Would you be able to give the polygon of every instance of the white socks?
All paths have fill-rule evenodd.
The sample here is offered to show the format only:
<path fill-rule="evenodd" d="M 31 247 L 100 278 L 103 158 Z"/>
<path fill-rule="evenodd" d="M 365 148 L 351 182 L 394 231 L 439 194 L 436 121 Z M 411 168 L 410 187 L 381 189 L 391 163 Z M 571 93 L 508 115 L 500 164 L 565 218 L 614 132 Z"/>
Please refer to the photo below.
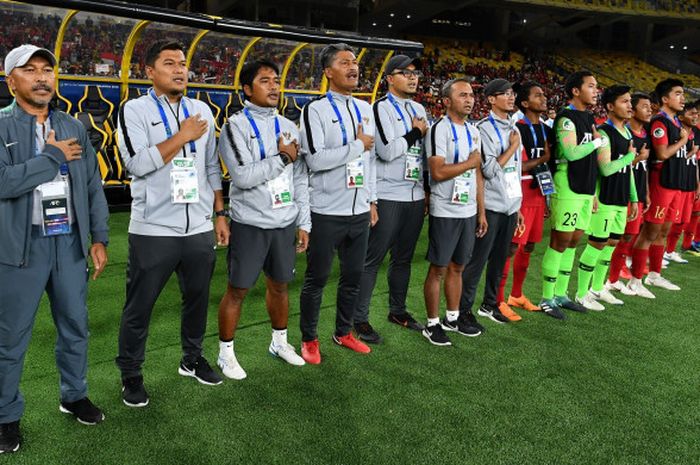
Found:
<path fill-rule="evenodd" d="M 225 342 L 220 340 L 219 343 L 219 356 L 222 357 L 235 357 L 234 348 L 234 342 L 233 340 Z"/>
<path fill-rule="evenodd" d="M 428 326 L 432 326 L 440 324 L 440 322 L 439 318 L 427 318 Z"/>
<path fill-rule="evenodd" d="M 274 346 L 279 347 L 285 346 L 287 343 L 287 330 L 286 328 L 282 330 L 278 330 L 272 329 L 272 342 Z"/>
<path fill-rule="evenodd" d="M 447 310 L 446 313 L 446 317 L 449 322 L 452 322 L 458 319 L 459 315 L 459 310 Z"/>

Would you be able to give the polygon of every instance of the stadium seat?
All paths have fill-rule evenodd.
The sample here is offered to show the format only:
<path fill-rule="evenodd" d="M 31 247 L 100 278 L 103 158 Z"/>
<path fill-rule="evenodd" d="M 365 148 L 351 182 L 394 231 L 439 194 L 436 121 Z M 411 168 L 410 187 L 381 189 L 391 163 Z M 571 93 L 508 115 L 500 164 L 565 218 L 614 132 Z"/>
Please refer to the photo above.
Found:
<path fill-rule="evenodd" d="M 57 88 L 56 91 L 53 100 L 52 98 L 52 103 L 53 107 L 57 109 L 66 113 L 71 114 L 71 110 L 73 106 L 73 104 L 70 100 L 66 98 L 61 95 Z"/>
<path fill-rule="evenodd" d="M 95 124 L 105 131 L 107 135 L 107 144 L 111 144 L 113 136 L 113 128 L 112 121 L 114 110 L 114 104 L 104 97 L 99 87 L 94 85 L 87 85 L 84 90 L 84 94 L 78 103 L 78 113 L 85 112 L 91 115 Z"/>
<path fill-rule="evenodd" d="M 211 110 L 213 115 L 216 128 L 217 138 L 220 133 L 221 129 L 221 124 L 219 120 L 220 116 L 222 112 L 221 108 L 212 101 L 208 92 L 201 91 L 197 91 L 195 98 L 207 104 Z"/>
<path fill-rule="evenodd" d="M 5 81 L 0 81 L 0 108 L 4 108 L 11 104 L 14 99 L 14 97 L 10 91 L 9 87 Z"/>
<path fill-rule="evenodd" d="M 295 97 L 286 97 L 284 105 L 281 112 L 286 118 L 298 124 L 301 116 L 301 108 L 297 101 Z"/>
<path fill-rule="evenodd" d="M 104 150 L 108 143 L 110 137 L 102 125 L 97 124 L 92 114 L 85 112 L 79 112 L 74 115 L 83 125 L 88 132 L 88 136 L 95 151 L 98 152 Z"/>
<path fill-rule="evenodd" d="M 225 111 L 225 119 L 229 118 L 234 114 L 243 109 L 244 103 L 240 93 L 238 92 L 234 92 L 226 106 Z"/>

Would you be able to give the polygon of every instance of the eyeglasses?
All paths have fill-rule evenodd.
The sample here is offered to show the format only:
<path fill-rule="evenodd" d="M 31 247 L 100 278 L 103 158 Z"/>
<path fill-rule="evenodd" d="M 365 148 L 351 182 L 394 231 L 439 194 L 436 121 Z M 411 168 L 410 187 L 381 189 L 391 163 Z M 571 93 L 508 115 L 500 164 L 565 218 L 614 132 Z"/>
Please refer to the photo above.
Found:
<path fill-rule="evenodd" d="M 390 74 L 393 75 L 398 75 L 400 74 L 409 79 L 412 77 L 420 78 L 424 75 L 421 71 L 404 69 L 405 70 L 400 70 Z"/>

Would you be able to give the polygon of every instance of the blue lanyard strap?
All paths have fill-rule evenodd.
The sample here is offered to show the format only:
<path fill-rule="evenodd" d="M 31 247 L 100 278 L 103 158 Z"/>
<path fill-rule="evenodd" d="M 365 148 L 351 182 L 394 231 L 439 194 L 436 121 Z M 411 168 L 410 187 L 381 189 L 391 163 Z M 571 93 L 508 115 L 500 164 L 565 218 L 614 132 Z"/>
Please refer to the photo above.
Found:
<path fill-rule="evenodd" d="M 568 106 L 569 109 L 573 111 L 579 111 L 574 105 L 570 103 Z"/>
<path fill-rule="evenodd" d="M 161 102 L 157 97 L 153 89 L 150 89 L 149 93 L 154 100 L 157 106 L 163 123 L 167 138 L 170 139 L 173 135 L 171 128 L 164 109 Z M 189 113 L 185 101 L 181 100 L 183 111 L 185 118 L 189 118 Z M 196 154 L 196 146 L 194 141 L 189 141 L 189 145 L 191 154 Z"/>
<path fill-rule="evenodd" d="M 455 164 L 459 163 L 459 142 L 457 134 L 456 129 L 452 121 L 448 118 L 450 123 L 453 136 L 454 144 L 454 159 L 453 163 Z M 465 131 L 467 136 L 468 148 L 468 156 L 472 151 L 472 140 L 471 135 L 466 122 L 464 123 Z"/>
<path fill-rule="evenodd" d="M 264 142 L 262 139 L 260 132 L 254 119 L 250 113 L 249 109 L 246 107 L 243 111 L 249 122 L 251 126 L 256 138 L 258 142 L 260 153 L 261 160 L 266 159 L 266 154 L 264 146 Z M 279 140 L 280 130 L 279 119 L 275 115 L 275 141 Z"/>
<path fill-rule="evenodd" d="M 632 135 L 628 127 L 628 125 L 624 125 L 625 131 L 626 129 L 626 134 L 623 136 L 629 140 L 632 139 Z M 616 127 L 611 119 L 607 119 L 606 124 L 610 125 L 612 127 L 616 130 L 621 133 L 617 127 Z"/>
<path fill-rule="evenodd" d="M 500 143 L 501 149 L 501 154 L 505 152 L 505 149 L 502 135 L 492 115 L 489 115 L 488 119 L 491 124 L 496 132 L 497 135 Z M 516 155 L 516 161 L 517 159 L 517 153 Z"/>
<path fill-rule="evenodd" d="M 536 130 L 535 129 L 529 118 L 525 117 L 524 120 L 525 122 L 528 126 L 533 138 L 535 147 L 536 148 L 538 147 L 539 143 Z M 547 137 L 546 132 L 542 126 L 542 130 L 543 137 L 545 142 L 547 141 Z"/>
<path fill-rule="evenodd" d="M 347 145 L 348 141 L 346 128 L 341 114 L 330 91 L 326 95 L 338 119 L 339 124 L 341 129 L 343 140 L 343 145 Z M 353 99 L 352 101 L 359 125 L 362 121 L 361 114 L 357 105 Z"/>
<path fill-rule="evenodd" d="M 396 111 L 407 133 L 411 131 L 407 123 L 403 113 L 401 110 L 400 106 L 392 94 L 388 93 L 387 95 L 388 99 L 392 104 Z M 416 117 L 417 113 L 413 107 L 407 102 L 407 108 L 409 108 L 413 114 L 414 117 Z"/>
<path fill-rule="evenodd" d="M 669 120 L 673 122 L 676 126 L 680 128 L 681 126 L 680 120 L 679 119 L 677 115 L 672 118 L 664 111 L 660 111 L 660 115 L 661 114 Z"/>

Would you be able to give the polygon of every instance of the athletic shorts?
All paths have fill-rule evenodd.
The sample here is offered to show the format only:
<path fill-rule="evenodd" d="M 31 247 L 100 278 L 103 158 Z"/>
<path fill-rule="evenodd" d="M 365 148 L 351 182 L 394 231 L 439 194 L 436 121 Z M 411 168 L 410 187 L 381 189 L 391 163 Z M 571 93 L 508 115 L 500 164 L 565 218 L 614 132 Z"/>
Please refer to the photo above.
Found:
<path fill-rule="evenodd" d="M 643 213 L 645 205 L 643 202 L 638 202 L 638 213 L 637 218 L 631 221 L 628 221 L 625 229 L 624 234 L 633 235 L 637 235 L 641 232 L 641 227 L 644 221 L 644 215 Z M 631 213 L 631 204 L 628 208 L 628 218 Z"/>
<path fill-rule="evenodd" d="M 541 242 L 543 234 L 545 212 L 546 208 L 543 204 L 542 206 L 525 207 L 521 207 L 520 211 L 524 217 L 524 221 L 522 227 L 516 227 L 512 241 L 513 244 L 524 245 L 528 243 L 537 243 Z"/>
<path fill-rule="evenodd" d="M 694 213 L 699 212 L 700 212 L 700 199 L 694 201 L 693 210 Z"/>
<path fill-rule="evenodd" d="M 560 198 L 554 194 L 551 199 L 551 225 L 552 229 L 562 232 L 572 232 L 576 230 L 587 230 L 590 225 L 592 214 L 593 200 L 593 196 L 582 196 L 578 198 Z"/>
<path fill-rule="evenodd" d="M 436 217 L 429 215 L 429 245 L 426 258 L 431 264 L 441 267 L 446 267 L 451 262 L 460 265 L 465 265 L 470 260 L 476 238 L 476 215 L 469 218 L 450 218 Z"/>
<path fill-rule="evenodd" d="M 597 211 L 593 213 L 587 234 L 590 236 L 603 239 L 608 239 L 612 233 L 620 236 L 624 233 L 627 222 L 628 208 L 624 206 L 608 205 L 599 202 Z"/>
<path fill-rule="evenodd" d="M 682 191 L 680 194 L 679 209 L 673 209 L 671 213 L 670 213 L 674 223 L 679 224 L 683 224 L 689 222 L 691 218 L 695 201 L 695 192 L 691 192 Z"/>
<path fill-rule="evenodd" d="M 657 169 L 649 172 L 649 191 L 651 203 L 644 217 L 644 221 L 649 223 L 660 224 L 667 222 L 674 221 L 674 215 L 676 210 L 682 210 L 680 203 L 683 199 L 681 197 L 682 192 L 678 190 L 668 189 L 662 186 L 660 182 L 660 173 Z"/>
<path fill-rule="evenodd" d="M 292 224 L 284 228 L 270 229 L 264 229 L 231 221 L 230 226 L 231 233 L 227 256 L 229 275 L 229 282 L 233 288 L 249 289 L 254 286 L 262 270 L 271 280 L 282 283 L 287 283 L 293 280 L 295 273 L 296 249 L 296 226 Z"/>

